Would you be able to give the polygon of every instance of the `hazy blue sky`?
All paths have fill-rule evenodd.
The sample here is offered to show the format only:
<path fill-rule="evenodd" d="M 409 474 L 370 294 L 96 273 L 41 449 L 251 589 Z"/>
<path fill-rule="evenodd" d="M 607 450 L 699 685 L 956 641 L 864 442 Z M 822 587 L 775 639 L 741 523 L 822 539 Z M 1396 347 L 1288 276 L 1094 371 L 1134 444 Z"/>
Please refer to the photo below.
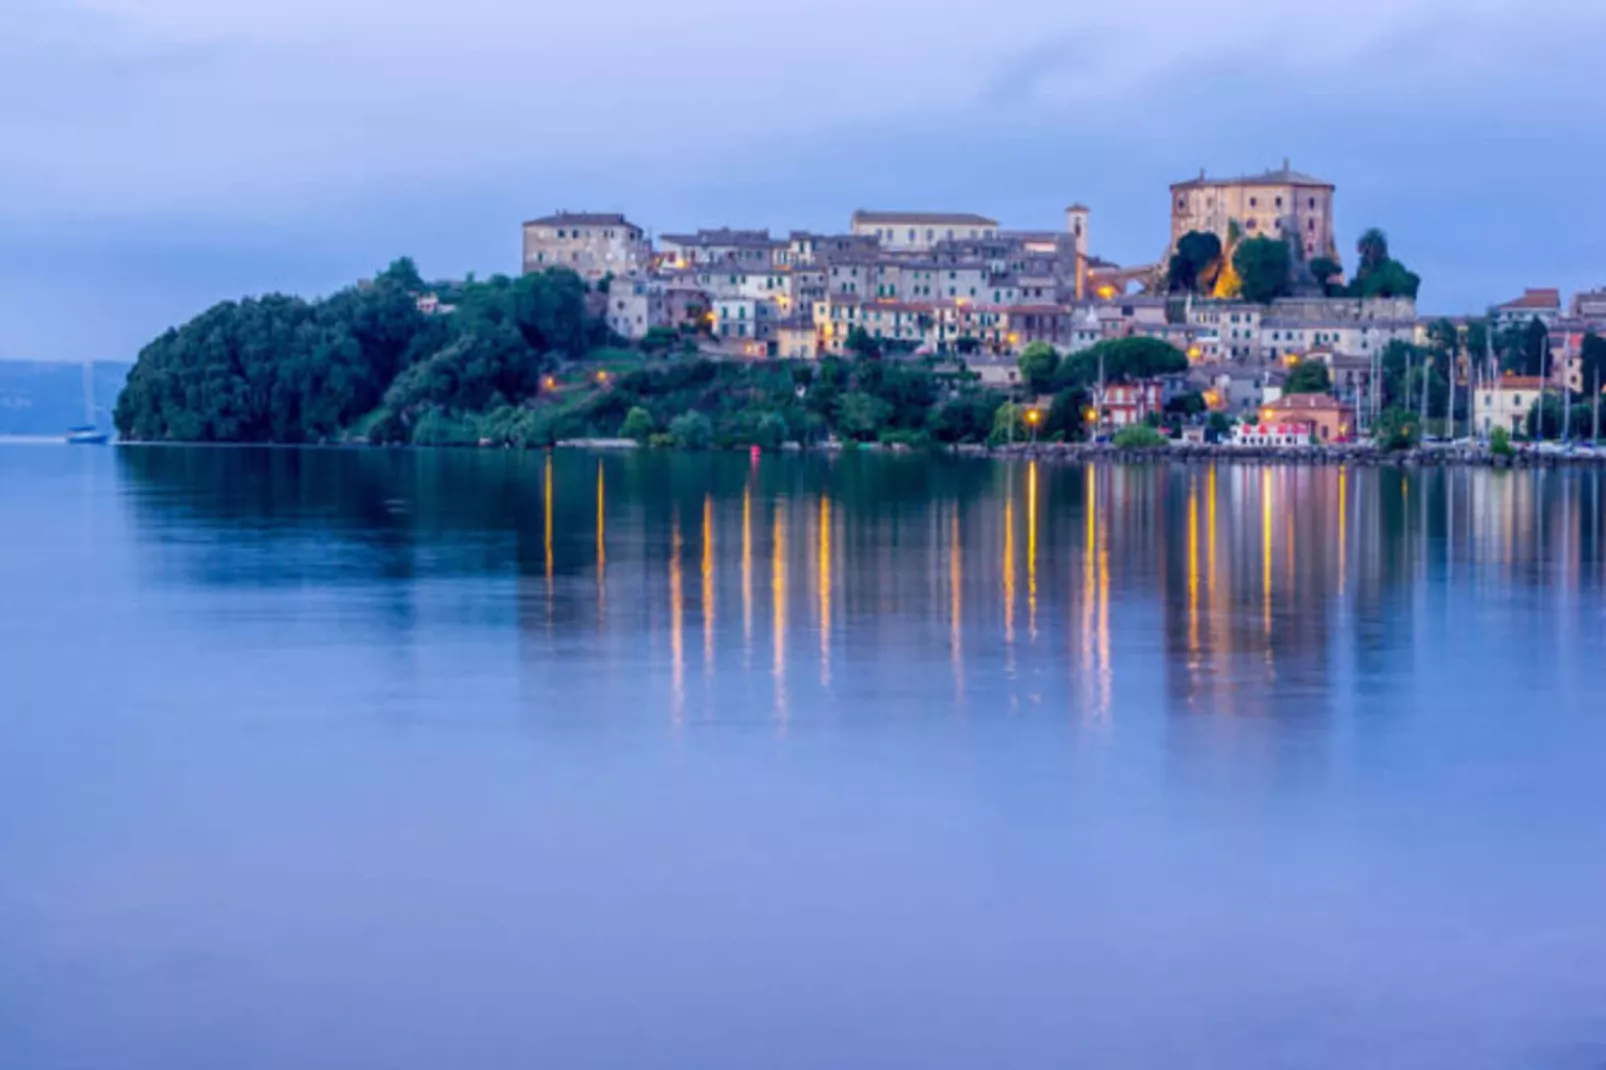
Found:
<path fill-rule="evenodd" d="M 855 206 L 983 210 L 1011 226 L 1055 226 L 1073 198 L 1092 205 L 1095 250 L 1119 262 L 1152 261 L 1167 241 L 1167 184 L 1205 167 L 1222 174 L 1292 162 L 1337 183 L 1340 239 L 1347 257 L 1362 226 L 1385 226 L 1400 257 L 1425 276 L 1424 307 L 1448 311 L 1476 308 L 1531 284 L 1606 285 L 1606 131 L 1599 69 L 1606 52 L 1606 5 L 1597 0 L 1349 0 L 1337 5 L 1265 0 L 1133 0 L 1117 5 L 1070 0 L 839 0 L 775 6 L 740 0 L 612 0 L 606 4 L 440 0 L 3 0 L 0 4 L 0 357 L 132 357 L 147 338 L 219 299 L 272 289 L 319 294 L 409 252 L 429 276 L 518 269 L 518 222 L 558 207 L 622 210 L 655 231 L 719 224 L 842 229 Z"/>

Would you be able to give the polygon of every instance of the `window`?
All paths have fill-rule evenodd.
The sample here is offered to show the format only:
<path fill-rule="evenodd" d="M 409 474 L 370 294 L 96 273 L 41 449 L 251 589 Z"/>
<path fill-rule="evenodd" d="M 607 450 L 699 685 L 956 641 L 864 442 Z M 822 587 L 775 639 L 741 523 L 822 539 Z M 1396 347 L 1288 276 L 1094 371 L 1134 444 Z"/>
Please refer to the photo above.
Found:
<path fill-rule="evenodd" d="M 565 238 L 565 229 L 558 229 L 557 234 L 557 238 L 561 239 Z"/>
<path fill-rule="evenodd" d="M 1275 207 L 1279 209 L 1283 208 L 1283 198 L 1279 196 L 1275 198 Z"/>
<path fill-rule="evenodd" d="M 1250 206 L 1253 208 L 1258 206 L 1258 199 L 1255 197 L 1250 197 Z"/>
<path fill-rule="evenodd" d="M 1315 228 L 1315 220 L 1310 218 L 1307 222 L 1307 230 L 1310 232 L 1314 232 Z"/>
<path fill-rule="evenodd" d="M 1252 230 L 1250 231 L 1257 229 L 1257 222 L 1254 218 L 1250 218 L 1247 222 L 1247 229 Z"/>
<path fill-rule="evenodd" d="M 915 241 L 917 232 L 914 228 L 910 228 L 908 232 L 908 239 L 911 243 Z"/>
<path fill-rule="evenodd" d="M 935 237 L 935 233 L 933 229 L 928 229 L 926 232 L 926 239 L 928 242 L 933 241 Z"/>
<path fill-rule="evenodd" d="M 1185 198 L 1179 197 L 1177 200 L 1177 211 L 1184 211 L 1186 207 L 1186 202 Z"/>
<path fill-rule="evenodd" d="M 1309 208 L 1313 210 L 1316 208 L 1316 199 L 1312 196 L 1309 200 Z"/>

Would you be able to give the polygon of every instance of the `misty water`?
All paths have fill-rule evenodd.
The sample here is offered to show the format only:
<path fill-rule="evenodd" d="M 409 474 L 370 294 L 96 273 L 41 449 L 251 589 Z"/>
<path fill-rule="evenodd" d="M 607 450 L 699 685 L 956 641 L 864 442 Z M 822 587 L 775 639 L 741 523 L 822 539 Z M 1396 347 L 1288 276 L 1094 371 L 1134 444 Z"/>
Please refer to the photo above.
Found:
<path fill-rule="evenodd" d="M 0 447 L 0 1066 L 27 1070 L 600 1067 L 1589 1067 L 1606 1063 L 1606 555 L 1599 473 L 1213 467 L 1085 467 L 903 457 Z"/>

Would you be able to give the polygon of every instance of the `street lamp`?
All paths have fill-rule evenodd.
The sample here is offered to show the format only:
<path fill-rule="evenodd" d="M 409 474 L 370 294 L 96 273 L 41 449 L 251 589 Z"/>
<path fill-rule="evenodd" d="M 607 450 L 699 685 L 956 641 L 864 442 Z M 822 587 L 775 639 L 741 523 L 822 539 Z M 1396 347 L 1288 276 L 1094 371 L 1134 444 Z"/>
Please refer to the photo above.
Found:
<path fill-rule="evenodd" d="M 1032 433 L 1032 441 L 1035 446 L 1038 425 L 1041 419 L 1041 411 L 1034 407 L 1028 410 L 1025 416 Z"/>

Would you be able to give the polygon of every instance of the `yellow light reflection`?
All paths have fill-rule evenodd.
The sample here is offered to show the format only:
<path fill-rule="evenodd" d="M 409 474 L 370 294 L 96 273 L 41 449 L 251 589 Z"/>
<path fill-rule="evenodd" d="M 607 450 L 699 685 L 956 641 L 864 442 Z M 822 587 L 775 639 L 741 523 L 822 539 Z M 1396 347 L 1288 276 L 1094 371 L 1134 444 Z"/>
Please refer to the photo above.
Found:
<path fill-rule="evenodd" d="M 1099 672 L 1099 701 L 1095 711 L 1100 720 L 1108 720 L 1111 711 L 1112 689 L 1112 676 L 1109 617 L 1109 592 L 1110 580 L 1108 538 L 1110 520 L 1107 509 L 1101 518 L 1098 545 L 1098 594 L 1099 614 L 1097 631 Z"/>
<path fill-rule="evenodd" d="M 548 617 L 550 622 L 553 609 L 554 559 L 553 538 L 553 465 L 552 456 L 549 451 L 545 460 L 544 483 L 544 539 L 545 571 Z"/>
<path fill-rule="evenodd" d="M 1198 663 L 1199 645 L 1199 534 L 1198 530 L 1199 516 L 1197 479 L 1190 477 L 1188 512 L 1188 644 L 1191 665 L 1196 667 Z"/>
<path fill-rule="evenodd" d="M 681 562 L 682 546 L 678 508 L 673 511 L 669 571 L 671 668 L 672 672 L 671 691 L 671 710 L 673 722 L 678 725 L 684 722 L 684 651 L 683 622 L 684 608 L 682 566 Z"/>
<path fill-rule="evenodd" d="M 1084 534 L 1084 565 L 1081 597 L 1082 611 L 1082 666 L 1083 676 L 1089 688 L 1093 687 L 1094 671 L 1094 636 L 1093 631 L 1095 607 L 1094 601 L 1097 501 L 1097 472 L 1090 463 L 1086 469 L 1086 530 Z M 1091 705 L 1091 690 L 1088 697 Z"/>
<path fill-rule="evenodd" d="M 771 573 L 773 674 L 775 685 L 776 715 L 783 728 L 788 718 L 785 676 L 787 609 L 787 586 L 786 533 L 784 505 L 777 501 L 773 521 Z"/>
<path fill-rule="evenodd" d="M 831 663 L 830 659 L 832 575 L 831 546 L 831 515 L 830 500 L 828 496 L 822 496 L 820 503 L 818 557 L 818 592 L 820 627 L 821 685 L 829 687 L 831 683 Z"/>
<path fill-rule="evenodd" d="M 1038 464 L 1036 460 L 1032 460 L 1028 467 L 1027 536 L 1029 635 L 1034 642 L 1037 635 L 1036 615 L 1037 605 L 1037 574 L 1036 570 L 1037 548 L 1037 504 Z"/>
<path fill-rule="evenodd" d="M 703 623 L 704 657 L 705 675 L 712 675 L 714 656 L 714 634 L 716 614 L 716 597 L 714 579 L 714 539 L 713 508 L 711 494 L 705 494 L 702 524 L 702 550 L 701 573 L 702 582 L 701 603 Z"/>
<path fill-rule="evenodd" d="M 1338 587 L 1341 598 L 1347 589 L 1347 466 L 1340 466 L 1338 474 Z"/>
<path fill-rule="evenodd" d="M 1014 639 L 1014 616 L 1016 585 L 1014 551 L 1013 512 L 1012 491 L 1006 494 L 1002 570 L 1004 605 L 1005 638 L 1009 663 L 1006 667 L 1013 670 L 1012 651 Z"/>

